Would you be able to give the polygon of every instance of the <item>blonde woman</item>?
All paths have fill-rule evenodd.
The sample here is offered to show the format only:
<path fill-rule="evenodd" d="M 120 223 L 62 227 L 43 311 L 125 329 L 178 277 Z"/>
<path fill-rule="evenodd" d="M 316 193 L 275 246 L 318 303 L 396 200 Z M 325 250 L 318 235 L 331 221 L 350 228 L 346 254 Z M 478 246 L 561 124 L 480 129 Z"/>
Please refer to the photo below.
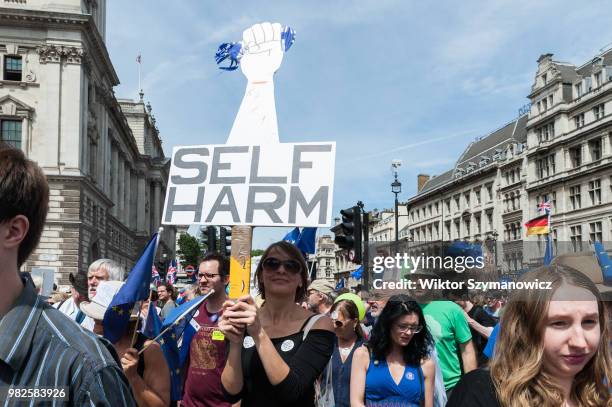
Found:
<path fill-rule="evenodd" d="M 566 407 L 612 407 L 612 399 L 607 384 L 612 383 L 607 314 L 600 294 L 594 284 L 582 273 L 565 266 L 556 265 L 542 267 L 525 275 L 520 281 L 550 282 L 550 289 L 517 290 L 512 295 L 503 315 L 495 352 L 489 370 L 480 369 L 465 375 L 454 390 L 447 406 L 526 407 L 538 406 L 545 407 L 559 406 Z"/>

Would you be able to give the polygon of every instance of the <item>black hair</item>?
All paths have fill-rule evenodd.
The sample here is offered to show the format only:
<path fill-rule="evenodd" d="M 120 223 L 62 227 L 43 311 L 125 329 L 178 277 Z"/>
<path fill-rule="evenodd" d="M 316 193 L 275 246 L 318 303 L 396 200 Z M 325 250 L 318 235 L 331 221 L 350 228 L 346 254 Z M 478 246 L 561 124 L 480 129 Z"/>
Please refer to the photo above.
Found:
<path fill-rule="evenodd" d="M 199 264 L 209 261 L 218 261 L 218 271 L 221 277 L 226 277 L 229 273 L 230 267 L 229 263 L 229 259 L 225 256 L 219 253 L 215 252 L 210 252 L 205 254 L 205 256 L 200 260 Z"/>
<path fill-rule="evenodd" d="M 391 349 L 391 332 L 392 326 L 401 316 L 415 313 L 419 319 L 419 323 L 423 328 L 419 333 L 415 333 L 407 346 L 403 347 L 403 360 L 407 365 L 416 366 L 420 366 L 422 360 L 429 357 L 430 348 L 434 346 L 433 339 L 429 331 L 421 308 L 418 303 L 405 294 L 400 294 L 391 296 L 379 316 L 377 321 L 372 330 L 368 346 L 375 360 L 384 360 Z"/>

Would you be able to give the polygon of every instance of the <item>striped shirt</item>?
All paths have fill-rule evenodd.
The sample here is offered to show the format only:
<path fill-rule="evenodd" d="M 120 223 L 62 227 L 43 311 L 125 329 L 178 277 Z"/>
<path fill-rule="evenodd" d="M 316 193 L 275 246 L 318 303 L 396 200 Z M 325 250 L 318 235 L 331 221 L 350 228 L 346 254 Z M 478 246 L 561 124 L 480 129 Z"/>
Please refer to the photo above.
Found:
<path fill-rule="evenodd" d="M 129 384 L 122 371 L 109 351 L 112 347 L 109 342 L 84 329 L 50 305 L 35 293 L 34 288 L 24 280 L 24 288 L 14 307 L 0 320 L 0 386 L 12 386 L 17 389 L 26 386 L 37 386 L 47 388 L 67 387 L 67 403 L 37 400 L 0 400 L 0 407 L 28 405 L 33 406 L 45 405 L 94 406 L 136 406 Z"/>

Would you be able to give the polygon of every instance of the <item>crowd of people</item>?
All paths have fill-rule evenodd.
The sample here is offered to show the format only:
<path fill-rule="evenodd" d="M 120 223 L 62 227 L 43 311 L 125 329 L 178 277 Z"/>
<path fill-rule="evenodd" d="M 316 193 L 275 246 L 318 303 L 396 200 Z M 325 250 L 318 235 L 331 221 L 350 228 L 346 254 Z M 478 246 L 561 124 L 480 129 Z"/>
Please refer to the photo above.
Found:
<path fill-rule="evenodd" d="M 152 287 L 151 297 L 132 313 L 126 333 L 113 344 L 104 338 L 103 316 L 125 281 L 125 270 L 112 259 L 98 259 L 90 265 L 87 274 L 70 274 L 71 291 L 64 298 L 56 296 L 47 301 L 38 295 L 35 282 L 19 269 L 37 245 L 45 223 L 49 191 L 43 172 L 19 150 L 0 145 L 0 301 L 0 386 L 66 388 L 68 405 L 125 406 L 360 406 L 487 406 L 519 407 L 536 406 L 612 406 L 610 385 L 612 378 L 609 326 L 610 312 L 597 286 L 579 270 L 560 264 L 540 267 L 521 276 L 524 281 L 549 281 L 552 289 L 481 293 L 451 291 L 442 300 L 426 289 L 407 292 L 351 292 L 321 280 L 311 281 L 303 254 L 291 243 L 280 241 L 267 247 L 255 271 L 258 295 L 230 300 L 225 292 L 229 281 L 229 259 L 211 252 L 200 260 L 196 285 L 178 292 L 170 283 Z M 192 318 L 198 329 L 188 345 L 188 356 L 181 372 L 183 381 L 181 401 L 171 399 L 170 371 L 159 344 L 146 337 L 143 324 L 149 312 L 157 312 L 162 318 L 180 303 L 211 293 Z M 430 272 L 418 271 L 413 278 L 435 278 Z M 8 399 L 6 405 L 21 405 L 22 399 Z"/>

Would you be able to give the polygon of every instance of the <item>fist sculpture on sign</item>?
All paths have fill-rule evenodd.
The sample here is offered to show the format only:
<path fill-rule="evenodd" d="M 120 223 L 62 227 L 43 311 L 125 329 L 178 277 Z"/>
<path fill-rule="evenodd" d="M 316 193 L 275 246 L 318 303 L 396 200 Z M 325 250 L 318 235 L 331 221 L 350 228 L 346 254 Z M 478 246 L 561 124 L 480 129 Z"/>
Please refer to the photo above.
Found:
<path fill-rule="evenodd" d="M 241 69 L 247 80 L 246 91 L 226 144 L 235 145 L 257 145 L 275 143 L 279 143 L 278 129 L 275 106 L 273 76 L 282 63 L 284 54 L 293 44 L 295 37 L 295 32 L 289 27 L 283 27 L 278 23 L 265 22 L 260 24 L 256 24 L 243 32 L 243 38 L 242 42 L 222 44 L 216 54 L 217 63 L 230 62 L 229 66 L 220 68 L 226 70 L 234 70 L 240 65 Z"/>

